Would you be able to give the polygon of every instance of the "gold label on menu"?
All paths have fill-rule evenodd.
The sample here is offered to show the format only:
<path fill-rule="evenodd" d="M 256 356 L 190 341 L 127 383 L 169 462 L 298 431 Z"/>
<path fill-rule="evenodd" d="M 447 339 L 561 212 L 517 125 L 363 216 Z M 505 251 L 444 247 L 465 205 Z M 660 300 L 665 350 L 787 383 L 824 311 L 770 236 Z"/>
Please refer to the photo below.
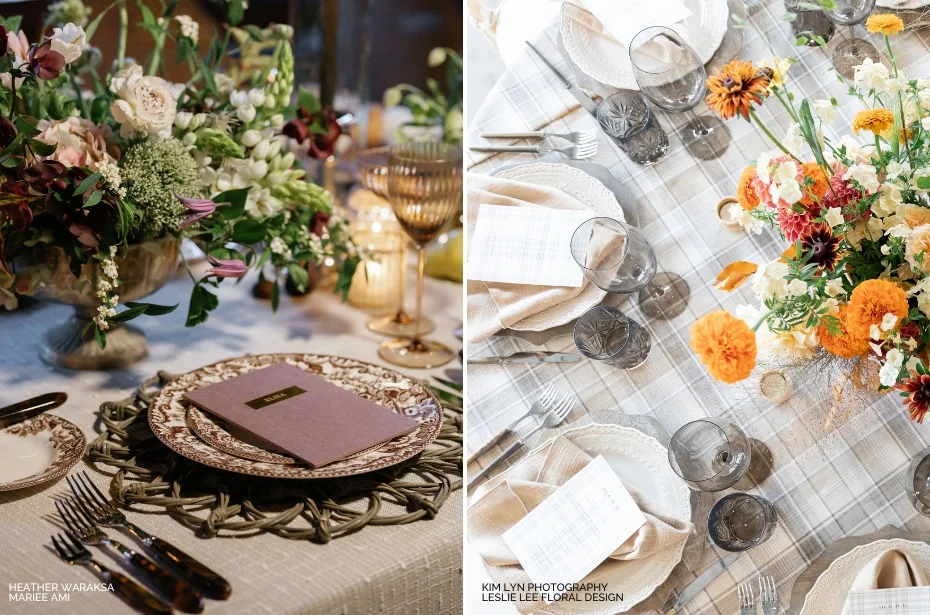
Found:
<path fill-rule="evenodd" d="M 298 386 L 292 386 L 260 397 L 249 401 L 245 402 L 246 405 L 254 409 L 260 409 L 268 406 L 297 396 L 307 392 Z"/>

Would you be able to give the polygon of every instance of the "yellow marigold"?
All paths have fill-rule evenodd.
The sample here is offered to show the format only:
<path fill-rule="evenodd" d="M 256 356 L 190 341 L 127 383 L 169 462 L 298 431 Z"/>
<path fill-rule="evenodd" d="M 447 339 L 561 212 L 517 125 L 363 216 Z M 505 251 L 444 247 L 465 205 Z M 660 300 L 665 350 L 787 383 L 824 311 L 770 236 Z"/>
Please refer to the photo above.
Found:
<path fill-rule="evenodd" d="M 757 347 L 755 334 L 744 321 L 724 311 L 714 311 L 697 320 L 690 329 L 691 336 L 690 346 L 698 355 L 712 377 L 716 380 L 731 384 L 749 377 L 756 363 Z"/>
<path fill-rule="evenodd" d="M 869 33 L 876 33 L 880 32 L 886 36 L 894 35 L 900 32 L 904 29 L 904 24 L 902 19 L 896 15 L 890 14 L 876 14 L 869 17 L 866 23 L 866 28 Z"/>
<path fill-rule="evenodd" d="M 756 167 L 753 165 L 748 165 L 743 171 L 740 177 L 737 187 L 737 199 L 743 209 L 747 211 L 753 210 L 760 204 L 760 200 L 751 185 L 756 173 Z"/>
<path fill-rule="evenodd" d="M 822 168 L 817 163 L 810 162 L 802 164 L 803 176 L 813 182 L 808 185 L 803 186 L 804 195 L 800 202 L 804 205 L 810 206 L 824 198 L 829 188 L 829 181 Z"/>
<path fill-rule="evenodd" d="M 880 107 L 859 112 L 854 116 L 853 126 L 854 132 L 858 134 L 860 130 L 869 130 L 875 135 L 879 135 L 893 126 L 894 122 L 894 116 L 889 110 Z"/>
<path fill-rule="evenodd" d="M 855 337 L 867 339 L 870 337 L 870 327 L 874 324 L 880 324 L 885 314 L 890 313 L 896 315 L 899 323 L 908 315 L 909 309 L 906 292 L 890 281 L 879 279 L 865 280 L 855 288 L 850 297 L 846 321 L 846 330 Z"/>
<path fill-rule="evenodd" d="M 869 351 L 869 342 L 867 338 L 860 338 L 849 333 L 847 329 L 847 304 L 839 305 L 839 312 L 835 315 L 841 322 L 841 331 L 836 336 L 832 335 L 827 327 L 822 325 L 817 329 L 821 345 L 832 354 L 844 358 L 853 358 Z"/>

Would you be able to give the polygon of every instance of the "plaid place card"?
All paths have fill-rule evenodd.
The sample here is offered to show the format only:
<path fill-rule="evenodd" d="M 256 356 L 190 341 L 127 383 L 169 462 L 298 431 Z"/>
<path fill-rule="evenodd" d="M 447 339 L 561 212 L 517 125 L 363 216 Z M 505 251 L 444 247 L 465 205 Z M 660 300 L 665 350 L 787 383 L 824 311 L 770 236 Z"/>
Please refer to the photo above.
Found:
<path fill-rule="evenodd" d="M 907 587 L 875 590 L 855 591 L 849 593 L 843 615 L 925 615 L 930 613 L 930 587 Z"/>
<path fill-rule="evenodd" d="M 595 215 L 587 210 L 563 210 L 544 207 L 521 207 L 480 204 L 474 234 L 471 240 L 468 264 L 469 279 L 490 282 L 548 286 L 581 287 L 584 275 L 570 254 L 570 243 L 573 232 L 584 222 Z"/>

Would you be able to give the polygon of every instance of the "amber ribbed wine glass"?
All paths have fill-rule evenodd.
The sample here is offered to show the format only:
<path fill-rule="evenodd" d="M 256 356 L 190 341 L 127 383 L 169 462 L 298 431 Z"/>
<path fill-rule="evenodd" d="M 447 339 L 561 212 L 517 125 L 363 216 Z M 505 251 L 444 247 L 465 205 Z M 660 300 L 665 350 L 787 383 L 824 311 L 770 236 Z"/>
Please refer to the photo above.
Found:
<path fill-rule="evenodd" d="M 461 148 L 442 143 L 419 142 L 397 145 L 390 152 L 387 169 L 388 197 L 397 220 L 416 246 L 418 254 L 418 267 L 416 309 L 416 323 L 421 319 L 426 245 L 436 238 L 461 207 L 463 186 L 463 161 Z M 414 368 L 430 368 L 445 364 L 455 356 L 451 349 L 438 342 L 421 338 L 421 331 L 418 326 L 411 338 L 390 340 L 381 345 L 379 353 L 382 358 L 397 365 Z"/>
<path fill-rule="evenodd" d="M 435 327 L 430 318 L 422 317 L 418 321 L 408 315 L 404 305 L 404 296 L 406 292 L 406 266 L 401 271 L 401 286 L 399 294 L 400 299 L 396 312 L 371 318 L 366 325 L 370 330 L 380 334 L 395 337 L 409 337 L 419 330 L 420 334 L 431 332 Z M 357 154 L 357 164 L 361 185 L 382 198 L 388 198 L 388 187 L 387 168 L 391 146 L 383 146 L 362 151 Z M 402 259 L 406 264 L 407 242 L 403 240 Z"/>

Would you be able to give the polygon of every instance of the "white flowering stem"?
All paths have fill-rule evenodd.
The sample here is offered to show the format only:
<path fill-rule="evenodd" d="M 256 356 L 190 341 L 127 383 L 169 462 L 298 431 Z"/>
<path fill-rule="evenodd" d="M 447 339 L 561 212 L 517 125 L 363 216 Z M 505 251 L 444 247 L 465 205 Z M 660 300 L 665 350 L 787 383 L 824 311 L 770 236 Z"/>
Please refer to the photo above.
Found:
<path fill-rule="evenodd" d="M 128 0 L 122 0 L 119 5 L 118 14 L 119 14 L 120 28 L 118 43 L 117 66 L 120 70 L 124 68 L 126 48 L 128 32 L 128 12 L 126 2 Z"/>

